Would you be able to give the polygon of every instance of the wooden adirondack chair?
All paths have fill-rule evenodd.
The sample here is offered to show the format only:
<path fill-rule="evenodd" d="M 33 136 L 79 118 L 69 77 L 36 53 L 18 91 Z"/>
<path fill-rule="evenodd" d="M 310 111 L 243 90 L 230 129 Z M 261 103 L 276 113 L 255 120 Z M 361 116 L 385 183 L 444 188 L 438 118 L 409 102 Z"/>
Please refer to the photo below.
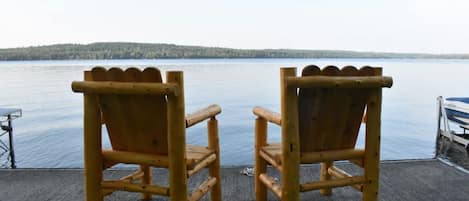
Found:
<path fill-rule="evenodd" d="M 383 77 L 381 68 L 364 67 L 359 70 L 349 65 L 340 70 L 332 65 L 322 70 L 315 66 L 308 66 L 303 69 L 301 78 L 296 76 L 296 68 L 281 68 L 281 114 L 276 113 L 256 106 L 252 112 L 257 116 L 255 127 L 255 194 L 257 201 L 267 201 L 267 187 L 282 201 L 299 201 L 299 193 L 319 189 L 322 195 L 331 195 L 331 188 L 350 185 L 363 193 L 363 200 L 368 201 L 377 200 L 378 191 L 380 132 L 381 98 L 381 87 L 392 87 L 392 77 Z M 321 162 L 320 181 L 300 184 L 299 164 L 308 164 Z M 364 169 L 364 175 L 358 176 L 353 176 L 333 165 L 333 161 L 348 160 Z M 267 121 L 281 126 L 282 138 L 282 143 L 267 143 Z M 365 108 L 367 113 L 365 149 L 356 149 L 355 145 Z M 281 176 L 281 185 L 266 173 L 267 163 L 280 172 Z"/>
<path fill-rule="evenodd" d="M 155 68 L 147 68 L 142 71 L 136 68 L 129 68 L 124 71 L 118 68 L 105 69 L 97 66 L 90 71 L 85 71 L 85 82 L 72 82 L 72 88 L 74 92 L 80 92 L 84 94 L 84 143 L 85 181 L 86 201 L 103 201 L 103 197 L 117 190 L 141 192 L 144 200 L 151 199 L 152 194 L 170 196 L 170 201 L 180 201 L 184 200 L 195 201 L 203 197 L 207 192 L 211 190 L 211 201 L 221 201 L 220 168 L 220 162 L 218 138 L 218 124 L 215 116 L 221 112 L 220 106 L 213 105 L 185 117 L 183 73 L 178 71 L 171 71 L 166 74 L 167 83 L 162 83 L 160 71 Z M 186 145 L 185 129 L 208 118 L 208 147 Z M 118 163 L 135 164 L 140 165 L 140 169 L 132 174 L 115 181 L 103 180 L 102 171 Z M 188 196 L 187 190 L 187 179 L 205 167 L 209 168 L 210 177 Z M 150 167 L 169 168 L 169 187 L 152 185 L 152 176 Z M 101 140 L 101 132 L 102 122 L 106 126 L 112 147 L 109 151 L 102 149 Z"/>

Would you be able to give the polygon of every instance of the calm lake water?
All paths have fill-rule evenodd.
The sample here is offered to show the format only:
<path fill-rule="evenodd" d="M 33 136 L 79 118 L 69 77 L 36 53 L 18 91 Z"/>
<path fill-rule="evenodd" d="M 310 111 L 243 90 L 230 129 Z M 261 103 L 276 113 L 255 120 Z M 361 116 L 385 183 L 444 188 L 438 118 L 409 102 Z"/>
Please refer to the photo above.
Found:
<path fill-rule="evenodd" d="M 431 158 L 433 154 L 436 129 L 436 97 L 440 95 L 445 96 L 469 96 L 467 89 L 469 85 L 469 60 L 416 60 L 394 59 L 181 59 L 179 60 L 114 60 L 84 61 L 46 61 L 0 62 L 0 107 L 23 108 L 23 117 L 14 121 L 15 148 L 18 167 L 26 168 L 63 167 L 83 167 L 82 146 L 83 148 L 82 94 L 71 93 L 70 85 L 73 80 L 82 80 L 82 72 L 96 65 L 109 67 L 114 66 L 124 67 L 135 66 L 142 68 L 146 66 L 158 66 L 162 71 L 173 70 L 183 70 L 185 78 L 186 100 L 186 112 L 191 113 L 197 109 L 213 103 L 219 104 L 223 110 L 219 118 L 222 165 L 248 165 L 253 163 L 254 122 L 255 118 L 251 111 L 253 107 L 259 105 L 279 112 L 279 67 L 286 66 L 303 67 L 309 64 L 315 64 L 320 66 L 333 65 L 341 66 L 350 65 L 360 66 L 367 65 L 384 67 L 384 75 L 393 76 L 394 86 L 390 89 L 383 89 L 382 136 L 382 160 Z M 187 130 L 187 143 L 203 145 L 207 143 L 205 123 Z M 277 127 L 269 125 L 269 141 L 280 141 L 280 131 Z M 109 142 L 106 135 L 103 139 L 104 146 L 109 147 Z M 363 146 L 362 133 L 358 145 Z"/>

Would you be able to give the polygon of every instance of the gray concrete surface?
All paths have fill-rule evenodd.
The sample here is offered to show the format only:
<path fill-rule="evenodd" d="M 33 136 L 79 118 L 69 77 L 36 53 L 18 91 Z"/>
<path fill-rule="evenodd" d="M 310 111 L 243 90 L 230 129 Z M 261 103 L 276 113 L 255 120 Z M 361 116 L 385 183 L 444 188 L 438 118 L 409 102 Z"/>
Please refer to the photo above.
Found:
<path fill-rule="evenodd" d="M 414 161 L 389 161 L 381 163 L 381 172 L 379 200 L 386 201 L 416 201 L 421 200 L 444 201 L 448 200 L 455 201 L 469 201 L 469 174 L 436 160 L 416 160 Z M 79 169 L 21 169 L 13 170 L 3 168 L 0 172 L 0 201 L 84 201 L 83 180 L 83 170 Z M 253 178 L 245 176 L 239 173 L 243 167 L 222 168 L 222 182 L 223 200 L 232 201 L 254 200 L 254 191 Z M 361 200 L 361 194 L 349 187 L 335 188 L 332 196 L 328 197 L 321 196 L 318 191 L 302 193 L 301 200 L 335 201 L 340 200 Z M 302 168 L 302 182 L 318 179 L 319 169 L 318 164 Z M 136 193 L 117 192 L 104 199 L 108 201 L 126 200 L 140 200 L 140 195 Z M 167 184 L 167 171 L 160 169 L 154 169 L 154 182 L 161 184 Z M 110 170 L 105 172 L 105 178 L 117 178 L 130 172 L 129 170 Z M 189 180 L 189 186 L 193 187 L 203 181 L 207 176 L 206 172 L 202 172 Z M 344 163 L 337 165 L 344 169 L 359 173 L 351 164 Z M 166 198 L 154 196 L 153 200 L 167 200 Z M 270 200 L 276 200 L 274 196 L 270 193 Z M 271 175 L 278 177 L 271 169 Z M 203 200 L 209 200 L 207 195 Z"/>
<path fill-rule="evenodd" d="M 438 149 L 436 149 L 437 155 L 441 158 L 446 159 L 464 168 L 469 170 L 469 152 L 467 152 L 464 146 L 458 143 L 454 142 L 450 142 L 450 140 L 446 138 L 440 138 L 437 144 Z"/>

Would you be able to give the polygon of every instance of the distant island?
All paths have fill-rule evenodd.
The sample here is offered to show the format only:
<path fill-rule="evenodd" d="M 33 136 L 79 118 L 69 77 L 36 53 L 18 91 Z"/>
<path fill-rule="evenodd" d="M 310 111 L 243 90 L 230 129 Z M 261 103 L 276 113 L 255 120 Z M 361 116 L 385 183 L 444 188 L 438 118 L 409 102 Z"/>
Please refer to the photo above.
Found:
<path fill-rule="evenodd" d="M 240 49 L 213 47 L 191 46 L 168 44 L 136 43 L 120 42 L 107 42 L 105 43 L 77 44 L 63 44 L 15 48 L 0 49 L 0 61 L 29 60 L 87 60 L 110 59 L 165 59 L 188 58 L 400 58 L 419 59 L 423 58 L 452 59 L 469 59 L 469 54 L 433 54 L 411 53 L 362 52 L 356 51 L 332 50 L 311 50 L 289 49 Z"/>

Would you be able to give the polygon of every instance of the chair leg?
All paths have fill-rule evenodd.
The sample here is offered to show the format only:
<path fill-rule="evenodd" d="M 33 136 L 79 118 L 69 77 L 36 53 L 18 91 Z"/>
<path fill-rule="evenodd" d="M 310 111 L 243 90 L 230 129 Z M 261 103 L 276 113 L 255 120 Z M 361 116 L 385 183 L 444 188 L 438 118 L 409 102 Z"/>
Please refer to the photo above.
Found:
<path fill-rule="evenodd" d="M 102 182 L 102 170 L 96 170 L 98 171 L 93 170 L 90 168 L 85 168 L 85 172 L 95 172 L 91 174 L 84 173 L 86 174 L 85 183 L 85 189 L 86 201 L 103 201 L 104 197 L 101 192 L 100 185 L 101 180 Z"/>
<path fill-rule="evenodd" d="M 381 117 L 381 103 L 382 95 L 381 88 L 374 90 L 370 97 L 369 103 L 367 105 L 367 115 L 368 117 L 366 126 L 365 139 L 365 148 L 364 169 L 364 173 L 365 177 L 369 182 L 363 186 L 363 201 L 374 201 L 378 200 L 379 182 L 380 141 L 381 129 L 380 119 Z"/>
<path fill-rule="evenodd" d="M 261 174 L 266 173 L 267 165 L 266 161 L 261 158 L 258 152 L 256 152 L 255 165 L 255 191 L 256 201 L 267 201 L 267 188 L 262 182 L 259 177 L 260 175 Z"/>
<path fill-rule="evenodd" d="M 209 148 L 214 149 L 215 151 L 216 156 L 216 160 L 209 166 L 209 171 L 210 177 L 215 177 L 217 180 L 216 184 L 212 187 L 210 197 L 211 201 L 221 201 L 222 199 L 221 185 L 220 166 L 220 155 L 218 133 L 218 124 L 217 119 L 213 118 L 208 121 L 208 133 L 209 137 L 208 142 Z"/>
<path fill-rule="evenodd" d="M 255 193 L 256 201 L 267 201 L 267 188 L 262 182 L 259 178 L 260 174 L 266 173 L 267 168 L 267 164 L 266 162 L 259 154 L 261 147 L 266 145 L 267 139 L 267 122 L 266 120 L 261 118 L 257 118 L 256 120 L 255 129 L 255 156 L 254 154 L 255 162 Z"/>
<path fill-rule="evenodd" d="M 84 164 L 85 186 L 85 191 L 86 201 L 103 201 L 103 197 L 100 186 L 103 179 L 102 173 L 103 169 L 103 161 L 101 153 L 101 130 L 100 113 L 97 102 L 95 96 L 85 94 L 84 99 L 84 109 L 85 107 L 84 116 Z"/>
<path fill-rule="evenodd" d="M 322 162 L 321 164 L 320 181 L 326 181 L 331 180 L 331 176 L 328 172 L 328 168 L 332 167 L 333 166 L 333 162 L 332 161 L 328 161 L 326 162 Z M 325 189 L 320 189 L 320 194 L 327 196 L 330 196 L 332 193 L 332 189 L 330 188 L 323 188 Z"/>
<path fill-rule="evenodd" d="M 217 180 L 217 181 L 211 190 L 210 199 L 212 201 L 220 201 L 222 200 L 221 183 L 220 168 L 220 164 L 219 155 L 217 155 L 217 159 L 210 165 L 209 169 L 210 175 L 211 177 L 215 177 Z"/>
<path fill-rule="evenodd" d="M 376 201 L 378 200 L 379 182 L 379 160 L 376 160 L 371 163 L 374 165 L 367 165 L 366 163 L 364 169 L 365 173 L 365 177 L 368 179 L 369 183 L 365 184 L 363 187 L 363 191 L 362 196 L 363 194 L 363 201 Z"/>
<path fill-rule="evenodd" d="M 143 173 L 142 182 L 142 184 L 151 185 L 152 183 L 152 174 L 150 166 L 144 165 L 140 165 L 140 169 Z M 152 198 L 152 194 L 148 193 L 142 193 L 142 199 L 145 200 L 151 200 Z"/>
<path fill-rule="evenodd" d="M 363 201 L 377 201 L 378 199 L 378 181 L 370 181 L 370 183 L 365 185 L 364 184 L 363 191 Z"/>

